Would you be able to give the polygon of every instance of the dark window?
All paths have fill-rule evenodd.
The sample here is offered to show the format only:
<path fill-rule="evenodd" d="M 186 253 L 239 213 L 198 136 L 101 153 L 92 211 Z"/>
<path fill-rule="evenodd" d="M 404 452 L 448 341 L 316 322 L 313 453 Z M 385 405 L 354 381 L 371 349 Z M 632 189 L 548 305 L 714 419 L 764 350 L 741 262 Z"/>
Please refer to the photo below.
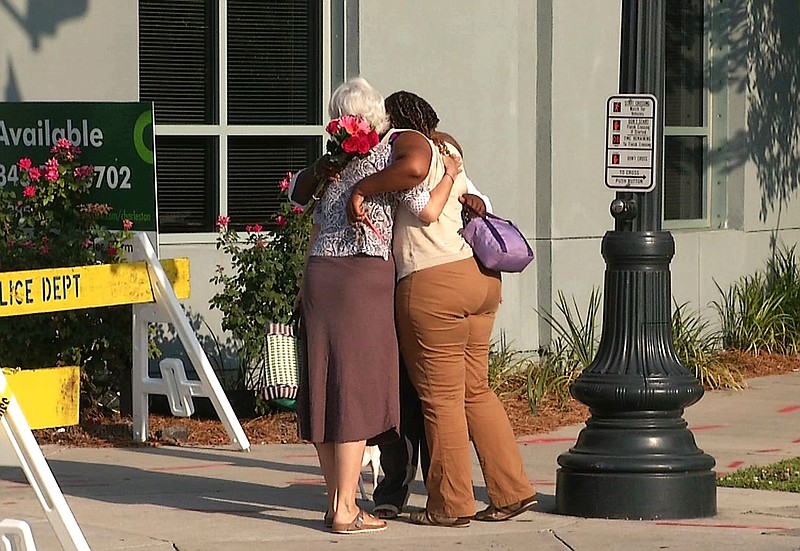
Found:
<path fill-rule="evenodd" d="M 213 232 L 218 214 L 228 214 L 236 225 L 256 224 L 271 225 L 281 200 L 278 184 L 286 172 L 307 166 L 321 151 L 321 136 L 281 136 L 274 126 L 321 125 L 322 81 L 322 3 L 318 0 L 227 0 L 227 21 L 219 21 L 220 0 L 139 0 L 140 98 L 155 103 L 157 184 L 160 232 Z M 220 213 L 220 184 L 227 178 L 227 212 Z M 247 136 L 237 136 L 233 128 L 248 125 Z M 225 25 L 226 45 L 220 42 L 220 22 Z M 228 158 L 218 158 L 222 145 L 227 146 Z M 220 75 L 227 84 L 227 93 L 220 90 Z M 227 58 L 221 61 L 219 51 L 227 51 Z M 227 127 L 220 128 L 219 121 L 227 121 Z M 226 66 L 227 74 L 219 73 Z"/>
<path fill-rule="evenodd" d="M 218 208 L 218 180 L 217 145 L 218 137 L 175 136 L 157 136 L 156 141 L 157 195 L 160 231 L 166 233 L 176 233 L 212 231 L 215 225 Z"/>
<path fill-rule="evenodd" d="M 258 223 L 267 228 L 272 229 L 276 228 L 274 215 L 285 198 L 280 192 L 279 184 L 287 171 L 308 165 L 308 160 L 317 157 L 321 147 L 321 137 L 251 137 L 233 137 L 229 139 L 228 180 L 228 212 L 231 218 L 231 224 L 240 229 L 245 226 Z"/>
<path fill-rule="evenodd" d="M 704 0 L 677 0 L 669 3 L 666 12 L 666 57 L 664 114 L 665 126 L 668 130 L 664 146 L 664 220 L 695 220 L 707 217 L 707 206 L 705 202 L 705 176 L 706 150 L 708 143 L 707 116 L 705 112 L 705 35 Z"/>
<path fill-rule="evenodd" d="M 206 0 L 184 0 L 169 2 L 158 0 L 139 0 L 139 68 L 141 100 L 155 102 L 155 124 L 192 123 L 215 123 L 218 119 L 216 108 L 217 76 L 217 32 L 216 1 Z"/>
<path fill-rule="evenodd" d="M 304 125 L 320 123 L 321 37 L 318 31 L 321 25 L 320 2 L 316 0 L 290 0 L 266 2 L 262 0 L 230 0 L 228 6 L 228 120 L 232 124 Z"/>
<path fill-rule="evenodd" d="M 664 189 L 665 198 L 670 198 L 664 204 L 664 220 L 676 220 L 701 219 L 705 216 L 703 199 L 704 195 L 703 176 L 705 141 L 705 137 L 685 136 L 670 136 L 665 140 L 664 163 L 665 176 Z"/>

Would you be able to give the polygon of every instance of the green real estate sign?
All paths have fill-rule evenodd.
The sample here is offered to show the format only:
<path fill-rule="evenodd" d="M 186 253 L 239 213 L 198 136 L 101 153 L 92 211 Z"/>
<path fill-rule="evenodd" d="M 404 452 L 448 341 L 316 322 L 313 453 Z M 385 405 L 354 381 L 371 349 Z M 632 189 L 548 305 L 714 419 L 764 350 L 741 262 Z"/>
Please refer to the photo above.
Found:
<path fill-rule="evenodd" d="M 82 150 L 81 163 L 94 165 L 95 176 L 88 202 L 108 204 L 113 210 L 100 221 L 110 229 L 121 230 L 124 218 L 133 221 L 135 231 L 157 232 L 157 216 L 153 143 L 152 104 L 148 102 L 114 103 L 84 102 L 54 103 L 24 102 L 20 103 L 0 103 L 0 187 L 16 186 L 21 194 L 17 163 L 20 158 L 30 158 L 35 166 L 43 164 L 50 156 L 50 150 L 59 139 L 65 138 Z"/>

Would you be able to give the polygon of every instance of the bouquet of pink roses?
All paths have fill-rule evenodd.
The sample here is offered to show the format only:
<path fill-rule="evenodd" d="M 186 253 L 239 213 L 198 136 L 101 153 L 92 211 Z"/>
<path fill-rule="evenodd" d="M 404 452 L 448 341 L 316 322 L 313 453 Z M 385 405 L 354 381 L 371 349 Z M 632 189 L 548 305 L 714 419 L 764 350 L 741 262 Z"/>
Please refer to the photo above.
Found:
<path fill-rule="evenodd" d="M 373 147 L 379 143 L 379 137 L 376 131 L 361 116 L 353 115 L 344 115 L 329 122 L 326 129 L 330 136 L 326 145 L 327 157 L 334 163 L 343 168 L 355 157 L 366 155 Z M 313 210 L 316 203 L 324 192 L 330 181 L 319 179 L 314 194 L 304 210 L 304 215 L 310 214 Z"/>

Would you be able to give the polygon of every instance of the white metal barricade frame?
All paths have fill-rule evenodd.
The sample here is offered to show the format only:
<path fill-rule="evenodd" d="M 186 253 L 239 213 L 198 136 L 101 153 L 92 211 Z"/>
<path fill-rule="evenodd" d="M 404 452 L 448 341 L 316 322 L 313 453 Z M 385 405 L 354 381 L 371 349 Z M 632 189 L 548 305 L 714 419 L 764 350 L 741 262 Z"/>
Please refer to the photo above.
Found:
<path fill-rule="evenodd" d="M 86 541 L 26 421 L 17 401 L 9 387 L 4 373 L 0 369 L 0 403 L 5 408 L 4 415 L 0 416 L 0 430 L 4 431 L 10 442 L 15 455 L 61 545 L 65 551 L 91 551 Z"/>
<path fill-rule="evenodd" d="M 250 444 L 183 310 L 149 239 L 145 233 L 138 233 L 135 238 L 141 258 L 146 263 L 154 302 L 133 305 L 133 353 L 132 386 L 133 390 L 134 440 L 145 441 L 147 433 L 148 394 L 163 394 L 169 397 L 173 415 L 186 416 L 193 414 L 192 397 L 205 396 L 210 398 L 233 444 L 242 450 L 249 450 Z M 0 369 L 0 428 L 6 435 L 16 457 L 64 551 L 91 551 L 89 546 L 66 501 L 10 387 L 4 373 Z M 164 379 L 151 379 L 148 373 L 148 353 L 149 323 L 168 322 L 173 324 L 192 364 L 200 377 L 200 381 L 187 381 L 181 360 L 173 358 L 163 359 L 160 365 Z M 34 551 L 30 530 L 9 519 L 0 528 L 13 535 L 14 542 L 0 531 L 0 551 L 16 551 L 13 546 L 18 540 L 24 551 Z"/>
<path fill-rule="evenodd" d="M 148 430 L 149 394 L 162 394 L 168 397 L 172 413 L 177 416 L 190 416 L 194 411 L 191 397 L 209 397 L 233 444 L 242 450 L 249 450 L 250 444 L 182 308 L 156 255 L 154 248 L 145 234 L 136 234 L 137 243 L 133 250 L 140 251 L 142 258 L 134 258 L 147 261 L 155 303 L 133 306 L 133 361 L 132 380 L 133 402 L 133 439 L 142 442 L 146 441 Z M 182 362 L 174 357 L 160 361 L 161 378 L 149 378 L 149 362 L 148 351 L 149 323 L 166 322 L 172 323 L 187 354 L 201 381 L 189 381 L 186 377 Z"/>

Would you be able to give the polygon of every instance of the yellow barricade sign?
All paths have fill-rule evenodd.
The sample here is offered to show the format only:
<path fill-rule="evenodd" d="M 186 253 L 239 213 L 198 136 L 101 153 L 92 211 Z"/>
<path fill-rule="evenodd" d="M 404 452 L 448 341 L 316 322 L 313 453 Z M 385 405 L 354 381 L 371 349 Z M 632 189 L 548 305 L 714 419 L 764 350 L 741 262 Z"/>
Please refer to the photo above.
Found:
<path fill-rule="evenodd" d="M 0 317 L 127 304 L 137 304 L 155 302 L 146 261 L 138 262 L 0 273 Z M 162 261 L 163 267 L 178 299 L 188 298 L 190 294 L 189 271 L 189 259 L 181 258 Z"/>
<path fill-rule="evenodd" d="M 11 393 L 10 389 L 7 384 L 0 393 L 0 418 L 2 418 L 7 412 L 11 397 Z"/>

